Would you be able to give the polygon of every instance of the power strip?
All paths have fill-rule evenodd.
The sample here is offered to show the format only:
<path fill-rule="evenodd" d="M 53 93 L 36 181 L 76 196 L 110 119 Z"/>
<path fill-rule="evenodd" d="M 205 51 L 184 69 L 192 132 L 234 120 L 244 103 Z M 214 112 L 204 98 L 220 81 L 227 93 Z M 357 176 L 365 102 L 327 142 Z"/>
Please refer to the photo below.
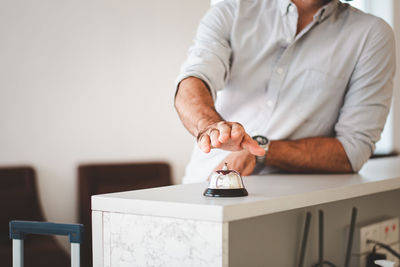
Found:
<path fill-rule="evenodd" d="M 354 239 L 352 258 L 352 262 L 351 266 L 355 266 L 366 267 L 367 255 L 371 252 L 374 245 L 366 243 L 368 239 L 374 240 L 382 243 L 390 245 L 395 251 L 400 252 L 399 218 L 398 217 L 394 218 L 386 219 L 376 221 L 371 223 L 358 224 L 354 232 Z M 396 266 L 400 266 L 399 260 L 386 251 L 382 249 L 378 249 L 377 252 L 382 253 L 387 255 L 387 259 L 396 262 Z"/>

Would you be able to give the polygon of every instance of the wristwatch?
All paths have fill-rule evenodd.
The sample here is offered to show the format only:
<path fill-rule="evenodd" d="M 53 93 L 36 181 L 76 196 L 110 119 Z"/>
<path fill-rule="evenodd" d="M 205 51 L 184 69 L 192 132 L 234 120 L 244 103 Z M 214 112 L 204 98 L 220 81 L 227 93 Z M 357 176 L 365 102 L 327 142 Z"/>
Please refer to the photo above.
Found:
<path fill-rule="evenodd" d="M 260 147 L 264 148 L 265 152 L 266 153 L 262 156 L 256 156 L 256 163 L 261 163 L 265 164 L 265 161 L 266 155 L 268 151 L 270 143 L 270 140 L 264 136 L 258 135 L 254 136 L 251 138 L 254 139 L 258 143 Z"/>

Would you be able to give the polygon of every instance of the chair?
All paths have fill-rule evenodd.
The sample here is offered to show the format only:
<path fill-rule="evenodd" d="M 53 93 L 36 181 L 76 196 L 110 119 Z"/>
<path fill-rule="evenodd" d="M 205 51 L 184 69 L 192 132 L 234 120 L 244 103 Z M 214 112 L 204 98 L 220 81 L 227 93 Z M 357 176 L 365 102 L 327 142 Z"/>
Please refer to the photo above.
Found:
<path fill-rule="evenodd" d="M 82 245 L 81 250 L 82 255 L 81 260 L 81 266 L 86 267 L 92 266 L 92 240 L 91 217 L 91 195 L 142 189 L 156 187 L 171 185 L 171 176 L 169 164 L 160 162 L 152 162 L 150 163 L 131 163 L 109 164 L 88 164 L 79 166 L 78 171 L 79 201 L 79 222 L 85 225 L 85 241 Z"/>
<path fill-rule="evenodd" d="M 40 207 L 35 178 L 35 172 L 33 168 L 23 166 L 21 167 L 0 167 L 0 252 L 1 266 L 12 266 L 12 243 L 9 236 L 9 221 L 14 220 L 45 221 Z M 68 255 L 52 236 L 41 236 L 34 239 L 27 239 L 25 243 L 25 249 L 24 254 L 27 267 L 42 266 L 48 267 L 55 266 L 65 267 L 70 266 L 70 260 Z"/>

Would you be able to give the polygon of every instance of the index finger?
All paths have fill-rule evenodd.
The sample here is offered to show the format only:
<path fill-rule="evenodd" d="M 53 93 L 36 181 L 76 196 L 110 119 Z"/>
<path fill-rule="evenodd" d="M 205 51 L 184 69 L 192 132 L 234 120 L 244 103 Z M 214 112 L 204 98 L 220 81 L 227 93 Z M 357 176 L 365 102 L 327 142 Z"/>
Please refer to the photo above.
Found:
<path fill-rule="evenodd" d="M 258 142 L 254 140 L 247 134 L 246 133 L 241 144 L 241 147 L 245 149 L 249 150 L 250 153 L 257 156 L 262 156 L 265 154 L 265 150 L 261 147 L 259 146 Z"/>

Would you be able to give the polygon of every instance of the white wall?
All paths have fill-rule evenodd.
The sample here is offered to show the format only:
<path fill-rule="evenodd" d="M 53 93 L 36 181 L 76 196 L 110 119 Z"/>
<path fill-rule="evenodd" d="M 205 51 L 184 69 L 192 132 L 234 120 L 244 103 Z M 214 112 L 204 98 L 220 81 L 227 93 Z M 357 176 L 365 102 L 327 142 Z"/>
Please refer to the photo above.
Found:
<path fill-rule="evenodd" d="M 40 196 L 47 219 L 51 221 L 75 222 L 77 213 L 76 168 L 79 163 L 92 162 L 166 160 L 172 164 L 175 182 L 179 183 L 192 147 L 192 138 L 181 125 L 173 107 L 174 81 L 194 35 L 198 22 L 209 6 L 209 0 L 143 0 L 139 1 L 109 0 L 73 0 L 69 1 L 53 0 L 1 0 L 0 5 L 0 165 L 31 164 L 37 169 Z"/>

